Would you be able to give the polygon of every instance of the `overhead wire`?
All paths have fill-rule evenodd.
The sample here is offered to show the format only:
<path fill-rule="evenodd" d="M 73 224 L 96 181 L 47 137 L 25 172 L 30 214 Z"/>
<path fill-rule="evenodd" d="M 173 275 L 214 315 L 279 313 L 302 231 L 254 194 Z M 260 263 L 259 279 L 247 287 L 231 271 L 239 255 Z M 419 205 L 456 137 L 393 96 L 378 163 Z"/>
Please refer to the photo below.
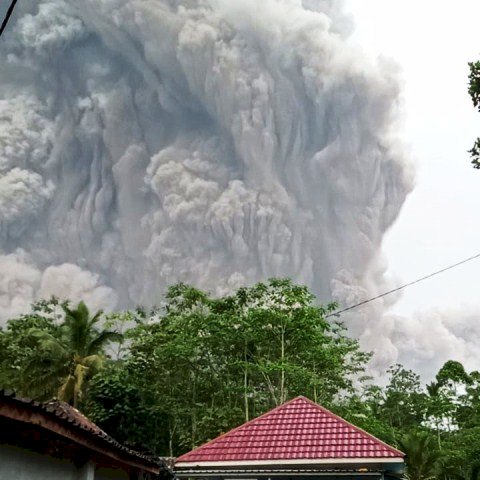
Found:
<path fill-rule="evenodd" d="M 17 0 L 12 0 L 10 5 L 7 11 L 4 19 L 0 27 L 0 36 L 2 35 L 5 29 L 12 14 L 14 9 L 17 2 Z"/>
<path fill-rule="evenodd" d="M 373 297 L 360 302 L 340 310 L 330 313 L 324 317 L 327 318 L 333 316 L 339 316 L 343 313 L 374 301 L 403 289 L 410 286 L 421 282 L 446 271 L 471 261 L 475 259 L 480 258 L 480 253 L 477 254 L 456 263 L 443 268 L 439 270 L 400 286 Z"/>

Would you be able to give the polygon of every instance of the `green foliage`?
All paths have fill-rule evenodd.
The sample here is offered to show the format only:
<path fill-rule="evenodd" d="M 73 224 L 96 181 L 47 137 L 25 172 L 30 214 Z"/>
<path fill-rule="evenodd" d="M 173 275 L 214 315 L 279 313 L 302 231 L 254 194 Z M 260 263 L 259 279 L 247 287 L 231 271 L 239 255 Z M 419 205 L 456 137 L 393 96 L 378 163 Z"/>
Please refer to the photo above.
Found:
<path fill-rule="evenodd" d="M 431 480 L 436 478 L 440 472 L 440 451 L 436 443 L 435 438 L 429 431 L 421 430 L 414 430 L 402 435 L 398 443 L 399 448 L 406 454 L 406 478 L 409 480 Z"/>
<path fill-rule="evenodd" d="M 469 382 L 465 384 L 465 393 L 460 395 L 459 395 L 457 404 L 456 415 L 456 420 L 459 427 L 463 429 L 467 429 L 480 428 L 480 373 L 475 371 L 470 373 L 469 378 Z"/>
<path fill-rule="evenodd" d="M 386 388 L 385 393 L 384 400 L 381 405 L 382 414 L 387 418 L 390 426 L 394 428 L 406 428 L 419 425 L 425 420 L 426 416 L 427 406 L 426 395 L 421 387 L 419 376 L 412 371 L 404 368 L 400 365 L 395 365 L 388 370 L 390 374 L 390 381 Z"/>
<path fill-rule="evenodd" d="M 480 61 L 469 63 L 470 72 L 469 77 L 469 85 L 468 92 L 472 99 L 472 102 L 479 112 L 480 110 Z M 480 168 L 480 137 L 475 142 L 471 150 L 469 150 L 474 168 Z"/>
<path fill-rule="evenodd" d="M 468 92 L 472 99 L 474 106 L 480 110 L 480 61 L 475 62 L 470 62 L 469 65 L 470 70 L 469 79 L 469 85 Z"/>
<path fill-rule="evenodd" d="M 343 416 L 355 424 L 390 444 L 397 444 L 403 432 L 407 432 L 423 424 L 427 418 L 428 410 L 428 396 L 421 386 L 419 376 L 413 372 L 397 364 L 388 369 L 390 376 L 389 383 L 383 388 L 373 385 L 367 385 L 361 393 L 351 396 L 339 410 L 339 414 Z"/>
<path fill-rule="evenodd" d="M 33 306 L 33 313 L 8 322 L 7 330 L 0 336 L 0 344 L 6 346 L 2 349 L 0 358 L 1 382 L 3 386 L 12 388 L 33 398 L 46 399 L 56 396 L 60 399 L 76 406 L 81 398 L 89 378 L 102 368 L 105 347 L 111 342 L 121 340 L 121 336 L 116 332 L 98 329 L 97 325 L 102 317 L 102 311 L 91 317 L 85 304 L 81 301 L 76 308 L 72 310 L 66 303 L 60 305 L 55 298 L 48 302 L 41 302 Z M 62 313 L 57 312 L 59 306 Z M 57 320 L 63 316 L 63 320 Z"/>
<path fill-rule="evenodd" d="M 459 362 L 448 361 L 440 369 L 433 382 L 425 386 L 421 385 L 418 375 L 400 365 L 395 365 L 389 369 L 391 379 L 385 388 L 370 385 L 354 395 L 346 398 L 336 411 L 350 421 L 385 441 L 396 446 L 407 454 L 407 477 L 413 480 L 435 478 L 440 480 L 453 479 L 476 480 L 479 471 L 480 445 L 480 376 L 477 372 L 467 373 Z"/>
<path fill-rule="evenodd" d="M 24 380 L 25 367 L 37 353 L 37 340 L 30 334 L 34 331 L 43 331 L 51 335 L 56 330 L 55 317 L 53 313 L 58 306 L 58 302 L 55 298 L 48 302 L 43 301 L 33 305 L 32 313 L 21 317 L 17 319 L 9 320 L 5 329 L 0 329 L 0 387 L 5 388 L 10 388 L 21 393 L 32 393 L 25 390 Z"/>
<path fill-rule="evenodd" d="M 314 298 L 306 287 L 294 285 L 289 280 L 271 280 L 248 288 L 241 288 L 233 295 L 217 299 L 189 286 L 180 284 L 169 288 L 163 313 L 158 321 L 147 321 L 131 331 L 129 337 L 132 342 L 127 367 L 132 377 L 140 380 L 142 390 L 154 390 L 163 405 L 169 424 L 169 445 L 177 445 L 182 452 L 299 394 L 307 395 L 328 406 L 338 392 L 353 391 L 353 377 L 363 370 L 368 355 L 361 352 L 357 342 L 346 337 L 342 324 L 326 322 L 324 314 L 333 310 L 334 305 L 323 307 L 314 305 Z"/>
<path fill-rule="evenodd" d="M 437 382 L 441 385 L 446 385 L 458 383 L 462 383 L 467 384 L 471 383 L 471 379 L 460 362 L 456 361 L 447 361 L 442 367 L 437 374 L 436 377 Z"/>
<path fill-rule="evenodd" d="M 342 323 L 327 320 L 326 315 L 335 309 L 334 305 L 319 306 L 307 288 L 285 280 L 269 280 L 218 298 L 184 284 L 173 285 L 168 291 L 161 307 L 92 315 L 82 302 L 75 309 L 55 298 L 33 304 L 32 313 L 10 321 L 0 333 L 0 387 L 11 388 L 24 395 L 41 399 L 57 396 L 77 405 L 90 417 L 119 441 L 163 455 L 175 456 L 298 395 L 305 395 L 383 440 L 398 447 L 407 454 L 407 477 L 411 480 L 477 480 L 480 470 L 480 373 L 466 371 L 460 362 L 447 361 L 428 385 L 422 385 L 418 374 L 398 364 L 388 369 L 389 379 L 385 386 L 377 386 L 364 373 L 370 354 L 361 351 L 357 341 L 348 337 Z"/>
<path fill-rule="evenodd" d="M 161 451 L 168 451 L 167 439 L 164 433 L 167 427 L 165 415 L 162 410 L 162 405 L 155 403 L 154 397 L 147 392 L 142 392 L 138 387 L 136 381 L 129 376 L 122 361 L 114 362 L 110 361 L 107 366 L 94 376 L 89 384 L 87 399 L 82 406 L 83 412 L 106 431 L 112 433 L 118 441 L 132 445 L 136 450 Z"/>
<path fill-rule="evenodd" d="M 444 478 L 474 480 L 479 479 L 480 457 L 480 427 L 459 429 L 451 433 L 444 438 L 443 443 L 441 462 L 441 475 Z"/>
<path fill-rule="evenodd" d="M 343 402 L 334 406 L 333 411 L 350 422 L 375 436 L 392 445 L 396 444 L 396 431 L 388 422 L 389 415 L 385 413 L 383 406 L 385 399 L 384 389 L 378 386 L 372 385 L 366 385 L 363 390 L 343 399 Z"/>

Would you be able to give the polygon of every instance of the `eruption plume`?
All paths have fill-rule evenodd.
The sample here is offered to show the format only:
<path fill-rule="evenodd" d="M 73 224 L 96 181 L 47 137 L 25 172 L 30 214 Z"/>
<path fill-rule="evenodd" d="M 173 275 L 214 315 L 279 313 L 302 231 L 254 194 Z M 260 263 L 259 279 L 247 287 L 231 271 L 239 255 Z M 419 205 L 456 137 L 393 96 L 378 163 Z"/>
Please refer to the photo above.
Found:
<path fill-rule="evenodd" d="M 322 301 L 334 298 L 346 304 L 385 289 L 385 263 L 381 255 L 382 236 L 397 216 L 412 183 L 412 173 L 399 134 L 399 84 L 396 66 L 385 60 L 370 62 L 347 40 L 353 24 L 339 2 L 322 0 L 93 0 L 23 0 L 0 46 L 0 316 L 5 318 L 24 309 L 32 299 L 54 292 L 117 308 L 156 302 L 168 284 L 181 280 L 220 293 L 271 276 L 287 276 L 309 285 Z M 382 302 L 348 320 L 352 329 L 369 348 L 385 343 L 383 363 L 396 356 L 387 321 L 382 327 Z"/>

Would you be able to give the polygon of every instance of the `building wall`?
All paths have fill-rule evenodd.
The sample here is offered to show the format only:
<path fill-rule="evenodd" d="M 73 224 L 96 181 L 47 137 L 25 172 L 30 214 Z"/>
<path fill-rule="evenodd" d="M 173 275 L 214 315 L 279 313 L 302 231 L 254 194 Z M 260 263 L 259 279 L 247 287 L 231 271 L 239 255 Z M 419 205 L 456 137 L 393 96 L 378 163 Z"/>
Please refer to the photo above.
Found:
<path fill-rule="evenodd" d="M 67 461 L 60 460 L 46 455 L 40 455 L 17 447 L 0 445 L 0 480 L 77 480 L 77 470 L 74 465 Z"/>
<path fill-rule="evenodd" d="M 124 472 L 120 470 L 100 469 L 95 472 L 95 466 L 92 464 L 85 465 L 83 469 L 78 470 L 72 463 L 66 460 L 62 460 L 46 455 L 41 455 L 27 450 L 12 446 L 0 445 L 0 480 L 128 480 L 128 475 Z"/>
<path fill-rule="evenodd" d="M 95 473 L 95 480 L 113 480 L 111 479 L 120 480 L 129 480 L 129 477 L 127 473 L 119 470 L 107 469 L 105 469 L 101 468 L 103 469 L 98 469 Z"/>

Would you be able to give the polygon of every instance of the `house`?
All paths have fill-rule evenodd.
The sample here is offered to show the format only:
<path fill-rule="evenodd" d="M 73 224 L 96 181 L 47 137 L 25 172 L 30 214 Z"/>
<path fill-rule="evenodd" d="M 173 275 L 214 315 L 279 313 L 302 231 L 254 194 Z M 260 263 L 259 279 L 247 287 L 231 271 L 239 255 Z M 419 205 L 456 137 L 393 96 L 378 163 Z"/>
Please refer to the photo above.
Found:
<path fill-rule="evenodd" d="M 77 410 L 64 402 L 54 401 L 43 403 L 18 397 L 12 392 L 0 390 L 0 480 L 105 480 L 109 479 L 148 480 L 170 477 L 170 473 L 164 462 L 159 459 L 137 452 L 117 442 Z"/>
<path fill-rule="evenodd" d="M 335 479 L 354 480 L 393 480 L 402 477 L 404 466 L 404 454 L 304 397 L 298 397 L 224 434 L 177 459 L 174 468 L 176 476 L 180 479 L 245 480 L 283 480 L 318 479 L 331 480 Z"/>

